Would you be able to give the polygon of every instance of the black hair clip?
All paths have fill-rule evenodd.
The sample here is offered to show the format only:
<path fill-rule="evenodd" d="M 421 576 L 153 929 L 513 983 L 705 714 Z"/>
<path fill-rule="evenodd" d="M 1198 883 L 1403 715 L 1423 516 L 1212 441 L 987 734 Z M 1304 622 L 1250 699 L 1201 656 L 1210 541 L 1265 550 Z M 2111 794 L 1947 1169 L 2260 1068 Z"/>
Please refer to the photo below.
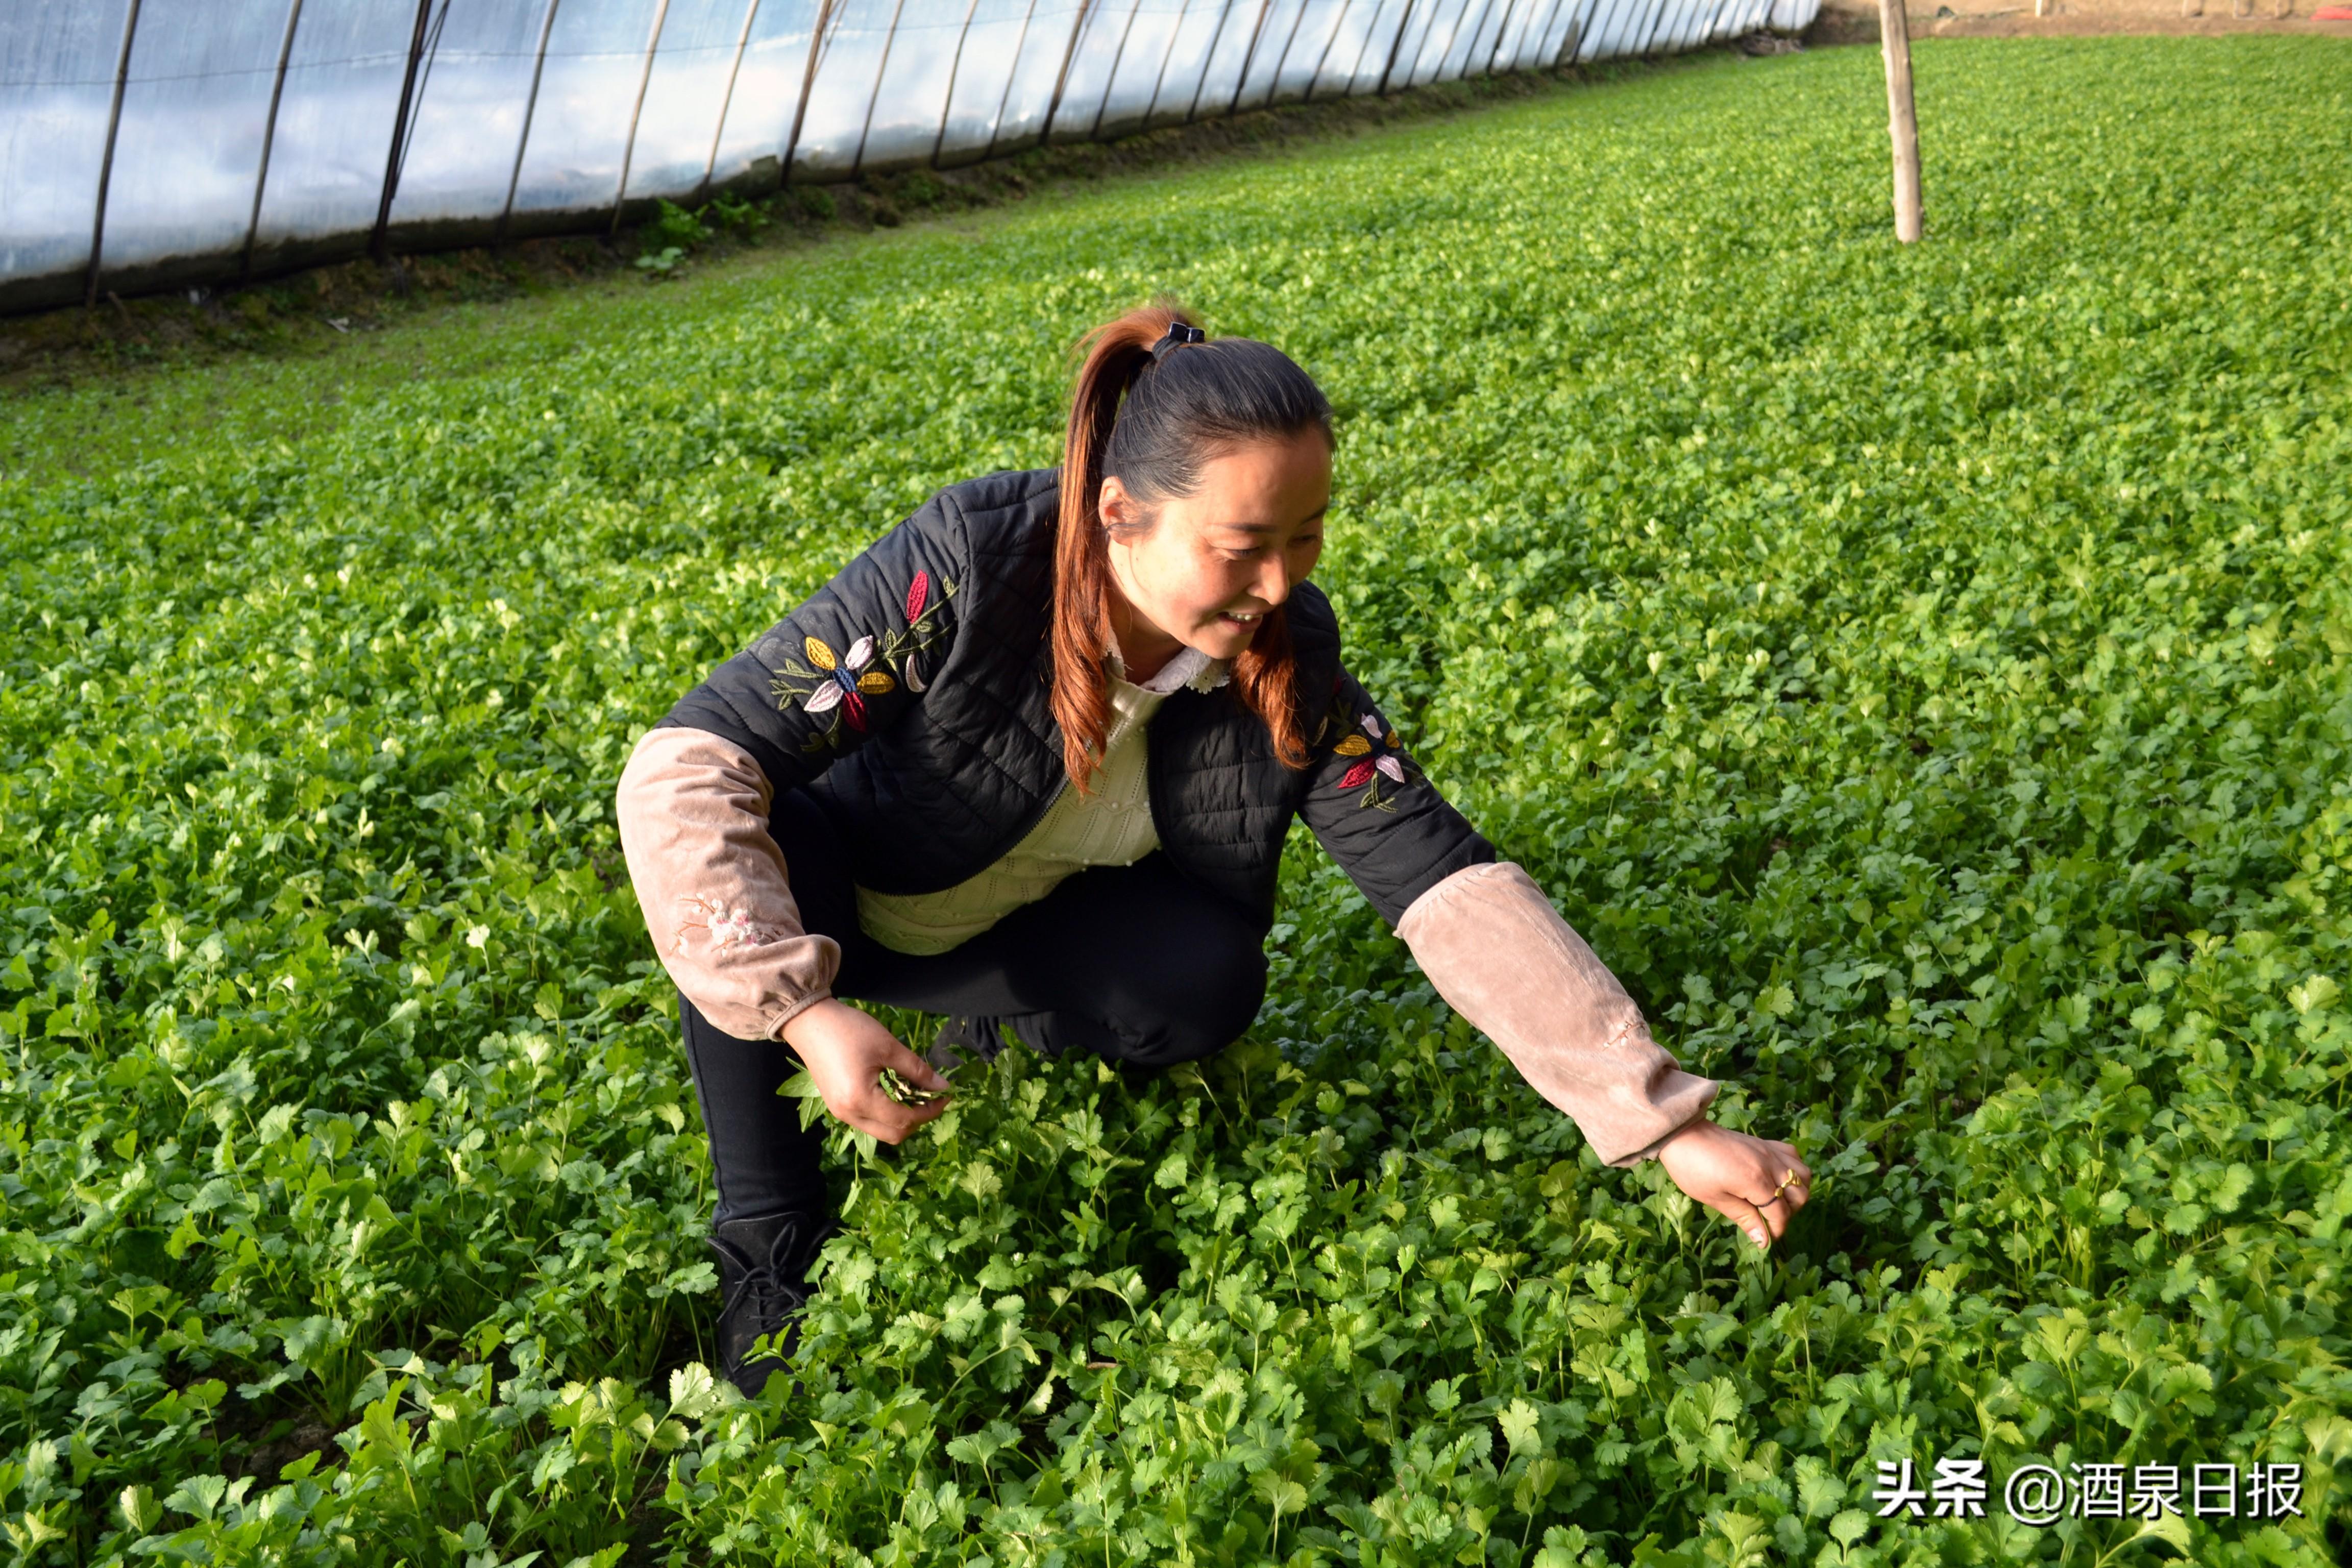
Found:
<path fill-rule="evenodd" d="M 1172 322 L 1162 336 L 1150 351 L 1154 363 L 1162 360 L 1174 347 L 1204 342 L 1206 334 L 1201 329 L 1180 322 Z"/>

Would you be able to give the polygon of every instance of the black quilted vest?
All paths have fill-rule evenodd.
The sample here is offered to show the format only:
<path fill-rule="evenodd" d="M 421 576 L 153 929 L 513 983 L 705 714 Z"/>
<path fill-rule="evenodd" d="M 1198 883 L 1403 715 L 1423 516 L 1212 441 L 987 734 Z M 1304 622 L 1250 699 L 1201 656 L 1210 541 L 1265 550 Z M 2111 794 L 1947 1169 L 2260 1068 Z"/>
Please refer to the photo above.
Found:
<path fill-rule="evenodd" d="M 995 473 L 946 488 L 844 567 L 833 580 L 680 700 L 661 722 L 714 731 L 745 747 L 778 790 L 805 788 L 843 837 L 855 881 L 877 892 L 915 893 L 945 889 L 981 871 L 1021 840 L 1064 787 L 1061 733 L 1048 705 L 1049 626 L 1058 470 Z M 1424 780 L 1370 700 L 1342 668 L 1337 623 L 1326 595 L 1304 581 L 1286 602 L 1312 761 L 1304 772 L 1282 765 L 1263 723 L 1225 687 L 1204 692 L 1183 688 L 1165 698 L 1147 729 L 1149 801 L 1162 849 L 1178 868 L 1271 925 L 1286 830 L 1300 816 L 1391 925 L 1419 893 L 1465 865 L 1495 859 L 1494 848 Z"/>

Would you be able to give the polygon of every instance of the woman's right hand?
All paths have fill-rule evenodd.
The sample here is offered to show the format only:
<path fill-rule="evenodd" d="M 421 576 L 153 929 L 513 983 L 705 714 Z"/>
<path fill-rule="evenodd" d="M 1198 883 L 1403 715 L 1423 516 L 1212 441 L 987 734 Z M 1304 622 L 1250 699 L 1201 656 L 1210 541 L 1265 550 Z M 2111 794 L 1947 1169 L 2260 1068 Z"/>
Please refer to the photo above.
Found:
<path fill-rule="evenodd" d="M 882 1089 L 877 1078 L 884 1068 L 894 1068 L 908 1084 L 923 1089 L 949 1090 L 949 1080 L 870 1016 L 830 996 L 803 1008 L 785 1024 L 781 1036 L 801 1058 L 831 1113 L 845 1123 L 895 1145 L 917 1127 L 943 1112 L 949 1102 L 943 1099 L 921 1105 L 902 1104 Z"/>
<path fill-rule="evenodd" d="M 1731 1219 L 1761 1250 L 1769 1252 L 1773 1242 L 1784 1235 L 1795 1213 L 1808 1201 L 1813 1178 L 1811 1169 L 1790 1142 L 1763 1139 L 1724 1127 L 1704 1117 L 1684 1127 L 1657 1148 L 1656 1158 L 1684 1194 Z"/>

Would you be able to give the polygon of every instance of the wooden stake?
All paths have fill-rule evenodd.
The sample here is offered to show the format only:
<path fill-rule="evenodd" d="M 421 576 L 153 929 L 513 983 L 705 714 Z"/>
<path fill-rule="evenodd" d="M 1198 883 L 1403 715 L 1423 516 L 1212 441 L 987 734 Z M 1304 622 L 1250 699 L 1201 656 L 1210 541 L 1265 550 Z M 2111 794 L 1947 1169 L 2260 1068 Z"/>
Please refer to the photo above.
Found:
<path fill-rule="evenodd" d="M 1906 244 L 1916 242 L 1922 234 L 1920 169 L 1905 0 L 1880 0 L 1882 42 L 1888 93 L 1893 158 L 1893 198 L 1897 239 Z"/>

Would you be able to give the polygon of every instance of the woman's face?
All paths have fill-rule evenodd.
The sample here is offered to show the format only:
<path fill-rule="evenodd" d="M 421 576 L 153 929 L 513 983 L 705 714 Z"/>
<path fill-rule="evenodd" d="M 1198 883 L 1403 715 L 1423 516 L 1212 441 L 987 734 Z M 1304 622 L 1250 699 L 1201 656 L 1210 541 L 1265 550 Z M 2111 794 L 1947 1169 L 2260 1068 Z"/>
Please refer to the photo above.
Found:
<path fill-rule="evenodd" d="M 1102 483 L 1098 508 L 1107 525 L 1150 523 L 1148 531 L 1123 538 L 1115 527 L 1108 539 L 1109 569 L 1130 614 L 1113 616 L 1132 679 L 1149 679 L 1131 668 L 1145 663 L 1155 668 L 1176 651 L 1153 632 L 1216 659 L 1231 659 L 1249 646 L 1263 615 L 1285 603 L 1294 584 L 1309 574 L 1318 558 L 1331 488 L 1332 455 L 1319 431 L 1310 429 L 1293 438 L 1251 443 L 1204 461 L 1196 492 L 1144 506 L 1112 475 Z"/>

